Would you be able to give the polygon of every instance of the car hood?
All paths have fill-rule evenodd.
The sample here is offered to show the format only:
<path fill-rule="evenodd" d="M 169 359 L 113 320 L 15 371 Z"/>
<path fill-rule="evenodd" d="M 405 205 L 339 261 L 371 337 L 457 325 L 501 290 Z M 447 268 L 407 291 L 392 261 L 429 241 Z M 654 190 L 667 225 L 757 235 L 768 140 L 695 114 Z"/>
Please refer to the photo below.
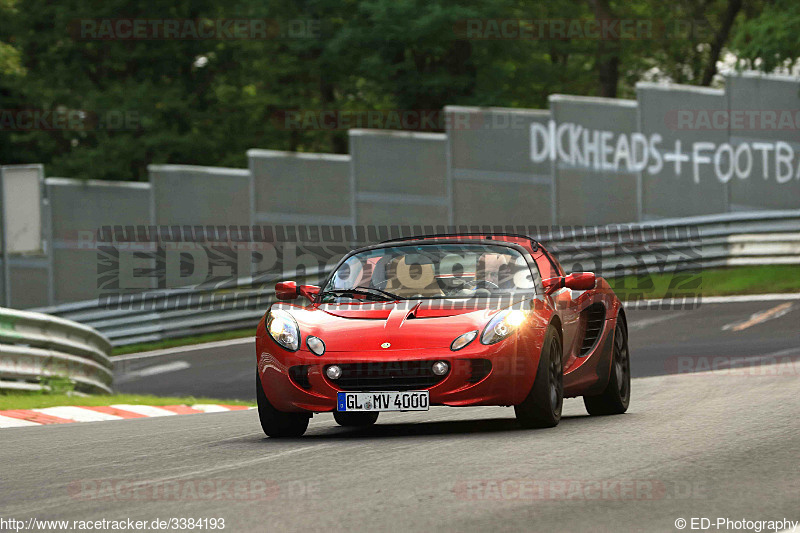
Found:
<path fill-rule="evenodd" d="M 326 304 L 304 308 L 292 306 L 284 308 L 292 314 L 298 322 L 304 340 L 309 334 L 321 338 L 326 346 L 326 352 L 340 352 L 381 350 L 384 343 L 390 343 L 390 350 L 416 350 L 428 348 L 448 348 L 455 338 L 464 333 L 475 330 L 482 331 L 492 315 L 499 311 L 501 307 L 488 301 L 442 300 L 431 300 L 413 301 L 406 300 L 397 302 Z M 515 302 L 505 301 L 502 307 L 507 307 Z"/>

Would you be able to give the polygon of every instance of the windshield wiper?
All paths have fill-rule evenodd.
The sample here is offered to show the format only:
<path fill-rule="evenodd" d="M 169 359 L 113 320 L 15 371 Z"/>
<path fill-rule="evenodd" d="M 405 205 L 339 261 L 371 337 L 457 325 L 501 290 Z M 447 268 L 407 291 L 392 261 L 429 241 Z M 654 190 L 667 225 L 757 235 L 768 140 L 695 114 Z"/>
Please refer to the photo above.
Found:
<path fill-rule="evenodd" d="M 374 291 L 386 296 L 394 300 L 403 300 L 405 299 L 393 293 L 372 287 L 359 286 L 355 288 L 357 289 Z"/>
<path fill-rule="evenodd" d="M 361 294 L 369 296 L 377 296 L 382 297 L 384 301 L 399 300 L 403 299 L 398 296 L 379 289 L 368 287 L 357 287 L 359 288 L 343 289 L 334 289 L 328 290 L 321 294 L 320 298 L 326 294 L 340 294 L 344 295 L 351 294 Z"/>

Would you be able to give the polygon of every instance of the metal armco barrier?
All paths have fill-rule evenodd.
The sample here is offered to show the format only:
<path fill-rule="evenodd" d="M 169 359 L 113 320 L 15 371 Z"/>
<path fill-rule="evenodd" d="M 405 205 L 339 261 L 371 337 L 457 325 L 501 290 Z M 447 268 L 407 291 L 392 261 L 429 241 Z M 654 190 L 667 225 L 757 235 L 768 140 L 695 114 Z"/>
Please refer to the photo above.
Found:
<path fill-rule="evenodd" d="M 567 231 L 562 234 L 552 234 L 542 239 L 567 270 L 590 270 L 608 278 L 664 269 L 668 272 L 690 269 L 773 264 L 800 264 L 800 210 L 747 213 L 736 213 L 657 221 L 627 225 L 616 225 Z"/>
<path fill-rule="evenodd" d="M 800 264 L 800 210 L 735 213 L 599 227 L 564 228 L 562 232 L 539 236 L 540 240 L 552 251 L 567 271 L 593 271 L 607 278 L 639 273 L 760 264 Z M 254 327 L 274 298 L 274 285 L 268 283 L 263 290 L 249 287 L 246 280 L 232 280 L 228 285 L 214 290 L 185 289 L 169 291 L 147 300 L 147 306 L 117 306 L 110 308 L 95 300 L 65 304 L 39 310 L 88 325 L 103 333 L 116 346 L 196 335 L 234 329 Z M 181 304 L 178 296 L 208 297 L 227 295 L 225 305 L 202 306 Z M 317 283 L 328 272 L 321 271 L 296 279 L 299 283 Z"/>
<path fill-rule="evenodd" d="M 108 356 L 111 345 L 107 338 L 89 326 L 61 318 L 40 313 L 0 308 L 0 390 L 40 390 L 47 387 L 47 380 L 53 378 L 67 378 L 72 381 L 77 391 L 93 393 L 110 393 L 113 376 L 111 370 L 112 366 Z"/>
<path fill-rule="evenodd" d="M 160 292 L 156 295 L 131 295 L 130 299 L 116 305 L 109 305 L 108 301 L 92 300 L 39 309 L 39 311 L 60 316 L 89 326 L 103 333 L 110 341 L 113 346 L 119 346 L 252 327 L 254 331 L 257 323 L 274 299 L 274 283 L 284 278 L 277 277 L 261 289 L 253 289 L 248 280 L 232 280 L 214 289 L 177 289 Z M 307 276 L 294 278 L 298 283 L 315 284 L 326 275 L 327 271 L 310 272 Z M 217 298 L 213 304 L 205 305 L 212 298 Z M 146 301 L 140 302 L 139 297 L 144 297 Z"/>

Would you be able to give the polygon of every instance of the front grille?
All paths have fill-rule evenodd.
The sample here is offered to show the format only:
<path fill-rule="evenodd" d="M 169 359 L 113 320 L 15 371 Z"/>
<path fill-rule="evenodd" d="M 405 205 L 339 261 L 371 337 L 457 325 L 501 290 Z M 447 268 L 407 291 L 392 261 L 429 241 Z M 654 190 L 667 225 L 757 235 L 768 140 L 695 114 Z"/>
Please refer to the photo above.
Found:
<path fill-rule="evenodd" d="M 442 381 L 446 376 L 438 376 L 432 373 L 432 366 L 437 360 L 428 361 L 413 361 L 341 364 L 342 374 L 339 379 L 330 381 L 337 387 L 344 390 L 363 391 L 398 391 L 427 389 Z"/>

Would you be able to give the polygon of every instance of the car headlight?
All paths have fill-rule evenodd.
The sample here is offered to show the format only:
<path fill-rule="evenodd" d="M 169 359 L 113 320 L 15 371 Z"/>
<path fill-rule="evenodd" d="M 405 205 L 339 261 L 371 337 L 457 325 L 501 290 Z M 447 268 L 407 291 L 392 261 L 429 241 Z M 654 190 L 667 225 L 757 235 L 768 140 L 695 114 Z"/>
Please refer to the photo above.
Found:
<path fill-rule="evenodd" d="M 528 317 L 528 313 L 517 309 L 506 309 L 496 314 L 489 322 L 485 328 L 481 336 L 481 343 L 487 345 L 496 343 L 510 336 Z"/>
<path fill-rule="evenodd" d="M 266 329 L 273 340 L 286 349 L 292 351 L 297 351 L 300 343 L 300 334 L 298 324 L 292 315 L 285 311 L 278 309 L 274 309 L 269 312 L 266 321 Z"/>
<path fill-rule="evenodd" d="M 473 341 L 478 335 L 478 331 L 474 330 L 463 334 L 458 337 L 452 342 L 450 347 L 452 351 L 456 351 L 461 349 L 465 347 Z"/>

